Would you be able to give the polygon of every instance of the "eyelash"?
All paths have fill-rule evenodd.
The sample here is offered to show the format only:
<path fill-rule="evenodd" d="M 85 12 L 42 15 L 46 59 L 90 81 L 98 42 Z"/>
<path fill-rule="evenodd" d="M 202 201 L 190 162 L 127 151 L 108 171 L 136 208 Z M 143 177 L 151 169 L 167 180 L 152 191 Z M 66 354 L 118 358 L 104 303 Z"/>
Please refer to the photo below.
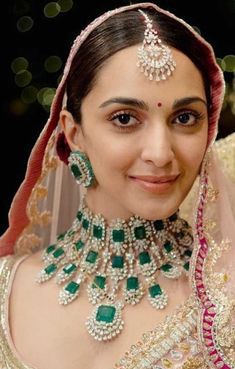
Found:
<path fill-rule="evenodd" d="M 112 115 L 109 119 L 115 127 L 122 131 L 130 131 L 134 129 L 141 124 L 136 115 L 129 111 L 121 111 Z M 196 125 L 197 123 L 205 118 L 205 115 L 196 111 L 188 110 L 182 110 L 184 111 L 177 112 L 177 114 L 173 120 L 174 121 L 181 116 L 186 115 L 191 115 L 189 116 L 194 117 L 195 121 L 194 122 L 189 124 L 187 123 L 172 123 L 181 126 L 189 128 Z M 114 120 L 119 118 L 122 116 L 128 116 L 129 118 L 133 118 L 139 121 L 138 122 L 137 124 L 126 125 L 120 124 L 115 123 Z"/>
<path fill-rule="evenodd" d="M 112 123 L 114 126 L 123 131 L 129 131 L 133 129 L 140 124 L 141 124 L 137 117 L 133 112 L 127 111 L 120 111 L 112 115 L 109 119 Z M 125 125 L 121 124 L 117 124 L 113 121 L 116 119 L 121 117 L 122 116 L 130 116 L 128 117 L 133 118 L 139 121 L 138 122 L 137 124 Z"/>

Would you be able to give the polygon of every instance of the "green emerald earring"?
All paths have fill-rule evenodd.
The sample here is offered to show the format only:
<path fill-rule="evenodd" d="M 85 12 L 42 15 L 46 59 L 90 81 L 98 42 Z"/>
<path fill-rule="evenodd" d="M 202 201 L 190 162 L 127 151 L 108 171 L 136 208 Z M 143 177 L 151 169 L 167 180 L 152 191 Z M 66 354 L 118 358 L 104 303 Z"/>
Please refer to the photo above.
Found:
<path fill-rule="evenodd" d="M 90 162 L 86 154 L 82 152 L 78 151 L 72 151 L 69 156 L 68 161 L 68 165 L 70 169 L 78 184 L 79 184 L 87 188 L 88 187 L 92 186 L 93 183 L 95 178 L 93 170 Z"/>

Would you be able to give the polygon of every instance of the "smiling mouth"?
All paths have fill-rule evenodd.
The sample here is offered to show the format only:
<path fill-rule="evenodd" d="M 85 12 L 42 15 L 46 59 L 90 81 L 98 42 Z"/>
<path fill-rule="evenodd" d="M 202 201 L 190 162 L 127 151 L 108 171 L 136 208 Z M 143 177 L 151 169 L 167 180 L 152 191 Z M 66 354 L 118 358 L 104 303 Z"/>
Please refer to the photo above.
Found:
<path fill-rule="evenodd" d="M 171 175 L 158 177 L 154 176 L 129 176 L 129 179 L 135 183 L 137 185 L 143 189 L 149 192 L 156 193 L 163 193 L 169 190 L 170 190 L 177 180 L 179 178 L 180 174 L 175 174 L 177 175 Z"/>

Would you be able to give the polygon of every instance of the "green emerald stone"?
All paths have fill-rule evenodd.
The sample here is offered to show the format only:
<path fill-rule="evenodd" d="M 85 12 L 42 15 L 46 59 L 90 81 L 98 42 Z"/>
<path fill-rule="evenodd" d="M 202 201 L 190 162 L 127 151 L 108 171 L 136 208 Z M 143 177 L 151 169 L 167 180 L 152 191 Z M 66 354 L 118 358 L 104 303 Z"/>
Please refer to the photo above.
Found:
<path fill-rule="evenodd" d="M 115 316 L 116 310 L 117 309 L 113 306 L 105 305 L 100 305 L 97 311 L 96 317 L 96 321 L 100 322 L 111 323 L 113 322 Z"/>
<path fill-rule="evenodd" d="M 175 234 L 178 239 L 183 239 L 185 234 L 184 233 L 183 231 L 180 231 Z"/>
<path fill-rule="evenodd" d="M 139 287 L 139 282 L 137 277 L 129 277 L 127 278 L 126 287 L 128 291 L 131 290 L 137 290 Z"/>
<path fill-rule="evenodd" d="M 102 239 L 103 233 L 103 228 L 100 226 L 94 225 L 93 228 L 93 236 L 98 239 Z"/>
<path fill-rule="evenodd" d="M 135 227 L 134 230 L 134 234 L 136 239 L 138 240 L 145 239 L 146 237 L 146 231 L 144 226 L 137 226 L 139 227 Z"/>
<path fill-rule="evenodd" d="M 49 254 L 55 250 L 56 246 L 57 245 L 52 244 L 54 245 L 49 245 L 46 249 L 46 253 Z"/>
<path fill-rule="evenodd" d="M 172 222 L 176 221 L 178 217 L 177 214 L 178 213 L 175 213 L 169 217 L 169 220 Z"/>
<path fill-rule="evenodd" d="M 70 237 L 74 235 L 75 233 L 75 231 L 73 230 L 69 230 L 67 233 L 68 236 Z"/>
<path fill-rule="evenodd" d="M 120 229 L 121 230 L 113 230 L 112 234 L 113 242 L 124 242 L 125 238 L 125 235 L 124 230 Z"/>
<path fill-rule="evenodd" d="M 64 252 L 63 248 L 59 247 L 61 248 L 59 248 L 53 252 L 53 254 L 54 258 L 58 258 L 66 253 Z"/>
<path fill-rule="evenodd" d="M 170 241 L 166 241 L 164 244 L 164 249 L 165 249 L 167 253 L 169 253 L 173 250 L 173 246 L 171 242 Z"/>
<path fill-rule="evenodd" d="M 72 264 L 69 264 L 63 268 L 63 270 L 66 274 L 70 274 L 71 273 L 78 268 L 77 267 L 75 264 L 71 263 Z"/>
<path fill-rule="evenodd" d="M 66 232 L 62 233 L 57 237 L 57 240 L 63 240 L 65 236 Z"/>
<path fill-rule="evenodd" d="M 98 256 L 98 252 L 92 250 L 90 251 L 89 251 L 86 258 L 86 262 L 88 262 L 92 264 L 94 264 L 96 261 Z"/>
<path fill-rule="evenodd" d="M 161 270 L 165 272 L 169 272 L 172 268 L 172 265 L 167 263 L 161 266 Z"/>
<path fill-rule="evenodd" d="M 149 253 L 146 251 L 144 251 L 139 254 L 139 259 L 140 265 L 143 265 L 151 262 L 151 259 Z"/>
<path fill-rule="evenodd" d="M 73 174 L 76 178 L 80 178 L 82 174 L 80 170 L 79 171 L 79 167 L 75 164 L 72 164 L 71 167 L 70 167 Z"/>
<path fill-rule="evenodd" d="M 95 276 L 92 286 L 92 288 L 96 288 L 99 287 L 100 289 L 104 289 L 106 280 L 106 277 L 98 275 L 96 276 Z"/>
<path fill-rule="evenodd" d="M 88 230 L 89 226 L 89 220 L 85 219 L 84 219 L 82 223 L 82 227 L 86 230 Z"/>
<path fill-rule="evenodd" d="M 81 221 L 83 214 L 81 211 L 78 211 L 76 216 L 79 221 Z"/>
<path fill-rule="evenodd" d="M 162 295 L 162 291 L 160 285 L 158 284 L 154 285 L 153 284 L 150 288 L 149 286 L 149 292 L 151 297 L 154 298 L 154 297 Z"/>
<path fill-rule="evenodd" d="M 65 288 L 65 290 L 72 294 L 75 294 L 78 290 L 80 285 L 77 283 L 73 281 L 71 281 Z"/>
<path fill-rule="evenodd" d="M 80 240 L 76 242 L 75 245 L 76 250 L 78 251 L 84 247 L 85 243 L 81 240 Z"/>
<path fill-rule="evenodd" d="M 154 227 L 156 231 L 159 231 L 164 229 L 164 224 L 162 220 L 157 220 L 153 222 Z"/>
<path fill-rule="evenodd" d="M 184 253 L 185 256 L 191 257 L 192 253 L 192 251 L 188 249 L 188 251 L 187 249 Z"/>
<path fill-rule="evenodd" d="M 51 264 L 47 266 L 44 270 L 48 275 L 52 273 L 57 269 L 57 265 L 55 264 Z"/>
<path fill-rule="evenodd" d="M 117 255 L 115 256 L 113 256 L 112 261 L 112 267 L 115 268 L 123 268 L 124 264 L 124 260 L 123 256 Z"/>
<path fill-rule="evenodd" d="M 189 262 L 186 262 L 183 266 L 186 271 L 189 271 Z"/>

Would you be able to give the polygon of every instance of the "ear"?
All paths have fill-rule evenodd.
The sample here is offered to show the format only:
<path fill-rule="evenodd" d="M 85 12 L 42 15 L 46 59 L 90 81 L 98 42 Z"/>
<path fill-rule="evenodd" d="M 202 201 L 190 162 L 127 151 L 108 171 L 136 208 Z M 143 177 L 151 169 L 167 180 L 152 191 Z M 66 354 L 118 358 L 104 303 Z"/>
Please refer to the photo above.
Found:
<path fill-rule="evenodd" d="M 65 109 L 62 109 L 60 113 L 60 121 L 61 127 L 64 133 L 69 146 L 72 151 L 76 151 L 78 150 L 84 152 L 84 139 L 81 125 L 76 122 L 73 117 L 72 114 Z"/>

